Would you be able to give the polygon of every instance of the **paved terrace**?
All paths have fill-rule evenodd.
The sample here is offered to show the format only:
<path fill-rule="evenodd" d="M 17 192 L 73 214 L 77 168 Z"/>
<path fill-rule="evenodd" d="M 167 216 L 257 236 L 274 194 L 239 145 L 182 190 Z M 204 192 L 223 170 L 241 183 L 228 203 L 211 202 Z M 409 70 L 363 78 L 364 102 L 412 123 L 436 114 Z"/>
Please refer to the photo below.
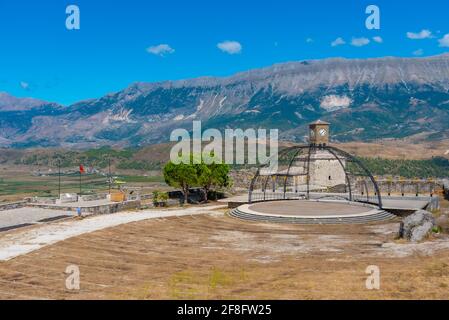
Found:
<path fill-rule="evenodd" d="M 73 216 L 76 214 L 68 211 L 36 208 L 24 207 L 22 208 L 12 209 L 8 210 L 0 211 L 0 232 L 4 232 L 10 230 L 38 223 L 43 223 Z"/>
<path fill-rule="evenodd" d="M 9 233 L 0 233 L 0 261 L 8 260 L 34 251 L 47 246 L 70 238 L 100 230 L 125 224 L 151 219 L 156 219 L 174 217 L 190 216 L 216 213 L 214 210 L 226 208 L 225 206 L 215 205 L 201 206 L 176 209 L 154 210 L 149 210 L 129 212 L 122 212 L 114 214 L 93 216 L 80 220 L 72 219 L 51 224 L 43 225 L 34 228 L 19 230 Z M 24 215 L 30 215 L 30 212 L 24 211 Z M 48 210 L 52 213 L 56 210 Z M 37 216 L 33 220 L 39 219 Z M 23 208 L 28 210 L 30 208 Z"/>
<path fill-rule="evenodd" d="M 287 216 L 294 216 L 298 215 L 305 216 L 336 216 L 358 214 L 364 213 L 373 209 L 362 206 L 352 205 L 345 203 L 325 202 L 321 202 L 298 200 L 290 200 L 288 201 L 281 201 L 257 203 L 249 207 L 250 210 L 266 214 L 275 214 Z"/>
<path fill-rule="evenodd" d="M 98 206 L 102 206 L 107 205 L 116 204 L 116 202 L 113 202 L 106 199 L 99 199 L 101 200 L 84 201 L 70 202 L 59 204 L 36 203 L 31 204 L 36 207 L 44 207 L 61 208 L 65 207 L 66 208 L 86 208 Z"/>
<path fill-rule="evenodd" d="M 429 205 L 433 199 L 430 197 L 419 197 L 407 196 L 403 197 L 397 196 L 387 196 L 383 195 L 382 198 L 383 205 L 383 209 L 388 210 L 416 210 L 423 209 Z M 246 194 L 241 195 L 219 200 L 219 202 L 226 203 L 238 203 L 243 204 L 248 203 L 248 195 Z M 315 193 L 311 193 L 311 198 L 313 199 L 322 194 Z M 332 194 L 328 193 L 327 195 L 335 195 L 337 196 L 342 194 Z M 438 199 L 435 196 L 434 199 Z"/>

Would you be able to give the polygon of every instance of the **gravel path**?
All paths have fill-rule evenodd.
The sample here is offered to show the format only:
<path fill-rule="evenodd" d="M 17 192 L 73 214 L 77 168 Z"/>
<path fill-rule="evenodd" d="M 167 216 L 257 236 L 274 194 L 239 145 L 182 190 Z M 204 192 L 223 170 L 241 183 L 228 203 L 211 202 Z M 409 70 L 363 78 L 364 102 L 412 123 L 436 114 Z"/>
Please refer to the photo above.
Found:
<path fill-rule="evenodd" d="M 131 212 L 127 212 L 89 217 L 81 220 L 72 220 L 43 225 L 36 228 L 28 229 L 6 234 L 0 237 L 0 261 L 6 261 L 14 258 L 34 251 L 46 246 L 74 237 L 84 234 L 128 223 L 150 219 L 171 217 L 172 216 L 182 216 L 214 213 L 214 210 L 227 207 L 220 205 L 218 206 L 196 207 L 183 209 L 159 210 L 150 210 Z"/>

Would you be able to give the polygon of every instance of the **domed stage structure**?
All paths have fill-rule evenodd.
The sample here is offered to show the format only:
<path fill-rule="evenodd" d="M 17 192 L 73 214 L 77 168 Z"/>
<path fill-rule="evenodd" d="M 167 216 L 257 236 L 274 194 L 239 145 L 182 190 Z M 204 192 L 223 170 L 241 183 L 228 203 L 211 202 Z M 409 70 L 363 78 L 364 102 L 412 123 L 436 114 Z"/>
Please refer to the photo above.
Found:
<path fill-rule="evenodd" d="M 370 172 L 358 159 L 346 152 L 333 146 L 329 146 L 329 123 L 318 120 L 310 124 L 309 144 L 296 146 L 282 150 L 278 156 L 277 166 L 271 166 L 265 165 L 260 167 L 251 182 L 248 198 L 248 204 L 243 205 L 231 211 L 231 215 L 240 219 L 305 224 L 315 223 L 320 224 L 361 223 L 391 219 L 396 217 L 382 209 L 382 198 L 376 181 Z M 272 164 L 273 160 L 266 163 Z"/>

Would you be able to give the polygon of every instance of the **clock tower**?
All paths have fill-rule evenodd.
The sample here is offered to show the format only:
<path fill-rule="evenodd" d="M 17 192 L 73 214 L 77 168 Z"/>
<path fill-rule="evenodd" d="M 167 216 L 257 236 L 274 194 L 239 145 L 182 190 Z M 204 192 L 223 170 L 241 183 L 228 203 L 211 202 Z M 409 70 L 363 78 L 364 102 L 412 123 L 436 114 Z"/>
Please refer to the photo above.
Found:
<path fill-rule="evenodd" d="M 312 145 L 320 145 L 324 146 L 328 144 L 329 142 L 329 129 L 330 123 L 324 121 L 318 120 L 309 124 L 309 143 Z"/>

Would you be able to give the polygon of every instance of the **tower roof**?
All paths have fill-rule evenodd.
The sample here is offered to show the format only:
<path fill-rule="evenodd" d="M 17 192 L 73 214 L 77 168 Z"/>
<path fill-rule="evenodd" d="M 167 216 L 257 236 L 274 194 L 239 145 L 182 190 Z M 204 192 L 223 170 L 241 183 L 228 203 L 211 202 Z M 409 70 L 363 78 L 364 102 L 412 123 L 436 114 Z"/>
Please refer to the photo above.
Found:
<path fill-rule="evenodd" d="M 323 121 L 319 119 L 313 122 L 309 123 L 309 125 L 318 125 L 320 124 L 325 125 L 329 125 L 331 124 L 325 121 Z"/>

